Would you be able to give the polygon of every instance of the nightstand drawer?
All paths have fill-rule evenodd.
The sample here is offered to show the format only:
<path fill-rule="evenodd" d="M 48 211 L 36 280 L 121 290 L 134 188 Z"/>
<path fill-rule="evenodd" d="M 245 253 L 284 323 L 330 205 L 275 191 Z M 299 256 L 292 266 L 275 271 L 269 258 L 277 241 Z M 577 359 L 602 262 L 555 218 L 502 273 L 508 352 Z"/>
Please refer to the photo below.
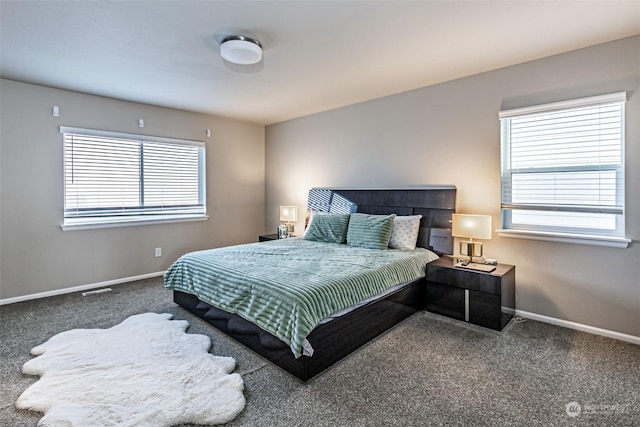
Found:
<path fill-rule="evenodd" d="M 427 298 L 427 304 L 426 309 L 429 311 L 446 316 L 455 318 L 459 320 L 465 320 L 465 290 L 461 288 L 455 288 L 435 283 L 429 283 L 426 290 Z"/>
<path fill-rule="evenodd" d="M 501 330 L 505 325 L 502 324 L 502 313 L 499 307 L 501 307 L 501 297 L 498 295 L 494 295 L 481 292 L 469 291 L 469 322 L 477 325 L 486 327 L 497 330 Z"/>
<path fill-rule="evenodd" d="M 497 295 L 501 295 L 501 286 L 502 280 L 501 276 L 497 276 L 487 273 L 476 271 L 471 271 L 453 267 L 430 265 L 427 271 L 427 281 L 440 283 L 448 285 Z"/>

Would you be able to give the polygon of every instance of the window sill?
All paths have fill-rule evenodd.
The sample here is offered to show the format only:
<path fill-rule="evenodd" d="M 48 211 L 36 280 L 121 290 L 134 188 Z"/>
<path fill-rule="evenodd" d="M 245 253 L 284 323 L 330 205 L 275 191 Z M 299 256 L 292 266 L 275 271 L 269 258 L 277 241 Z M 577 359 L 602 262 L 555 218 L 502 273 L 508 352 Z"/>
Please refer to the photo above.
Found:
<path fill-rule="evenodd" d="M 132 217 L 124 219 L 112 220 L 105 220 L 93 221 L 84 219 L 74 220 L 67 220 L 66 223 L 60 226 L 63 231 L 70 231 L 90 229 L 110 228 L 121 227 L 147 225 L 181 222 L 206 221 L 210 217 L 207 215 L 185 215 L 183 216 L 163 216 L 150 219 L 147 217 Z"/>
<path fill-rule="evenodd" d="M 608 247 L 621 248 L 627 248 L 632 241 L 626 238 L 620 237 L 589 235 L 545 232 L 507 229 L 499 229 L 497 232 L 499 236 L 504 237 L 558 242 Z"/>

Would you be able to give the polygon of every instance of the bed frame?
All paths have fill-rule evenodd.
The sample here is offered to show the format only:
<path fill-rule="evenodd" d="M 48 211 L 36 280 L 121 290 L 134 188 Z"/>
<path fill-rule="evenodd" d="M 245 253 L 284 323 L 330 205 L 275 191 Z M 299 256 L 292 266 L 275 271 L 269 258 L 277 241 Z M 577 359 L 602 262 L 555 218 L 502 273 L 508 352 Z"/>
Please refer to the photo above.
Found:
<path fill-rule="evenodd" d="M 379 335 L 414 313 L 426 307 L 426 292 L 424 279 L 419 279 L 382 298 L 368 303 L 338 318 L 317 326 L 307 338 L 315 351 L 312 357 L 302 356 L 296 360 L 287 344 L 238 315 L 226 312 L 201 301 L 195 296 L 174 290 L 174 302 L 305 382 Z M 452 186 L 438 186 L 387 190 L 314 188 L 309 191 L 308 208 L 327 212 L 344 213 L 356 212 L 374 214 L 422 215 L 418 246 L 428 248 L 440 254 L 452 254 L 453 244 L 450 221 L 455 210 L 456 188 Z"/>

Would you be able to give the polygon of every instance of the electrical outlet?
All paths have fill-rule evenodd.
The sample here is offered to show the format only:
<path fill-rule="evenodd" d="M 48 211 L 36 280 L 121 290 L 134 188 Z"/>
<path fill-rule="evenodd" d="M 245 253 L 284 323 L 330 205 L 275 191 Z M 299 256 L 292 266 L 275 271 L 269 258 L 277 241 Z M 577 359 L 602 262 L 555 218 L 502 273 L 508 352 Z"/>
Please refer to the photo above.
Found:
<path fill-rule="evenodd" d="M 155 257 L 161 257 L 162 253 L 162 249 L 161 247 L 157 247 L 156 249 L 155 247 Z"/>

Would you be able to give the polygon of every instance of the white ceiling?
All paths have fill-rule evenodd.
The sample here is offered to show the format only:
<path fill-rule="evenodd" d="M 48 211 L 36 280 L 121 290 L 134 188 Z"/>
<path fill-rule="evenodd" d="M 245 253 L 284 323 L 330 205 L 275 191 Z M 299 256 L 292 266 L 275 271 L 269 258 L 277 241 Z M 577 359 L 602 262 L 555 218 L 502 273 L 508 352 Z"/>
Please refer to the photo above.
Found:
<path fill-rule="evenodd" d="M 161 106 L 201 112 L 264 124 L 270 124 L 523 62 L 640 33 L 640 1 L 509 0 L 493 1 L 402 1 L 148 1 L 13 1 L 1 0 L 0 74 L 4 78 Z M 236 66 L 225 63 L 219 55 L 219 40 L 229 34 L 255 35 L 264 47 L 264 60 L 255 66 Z"/>

